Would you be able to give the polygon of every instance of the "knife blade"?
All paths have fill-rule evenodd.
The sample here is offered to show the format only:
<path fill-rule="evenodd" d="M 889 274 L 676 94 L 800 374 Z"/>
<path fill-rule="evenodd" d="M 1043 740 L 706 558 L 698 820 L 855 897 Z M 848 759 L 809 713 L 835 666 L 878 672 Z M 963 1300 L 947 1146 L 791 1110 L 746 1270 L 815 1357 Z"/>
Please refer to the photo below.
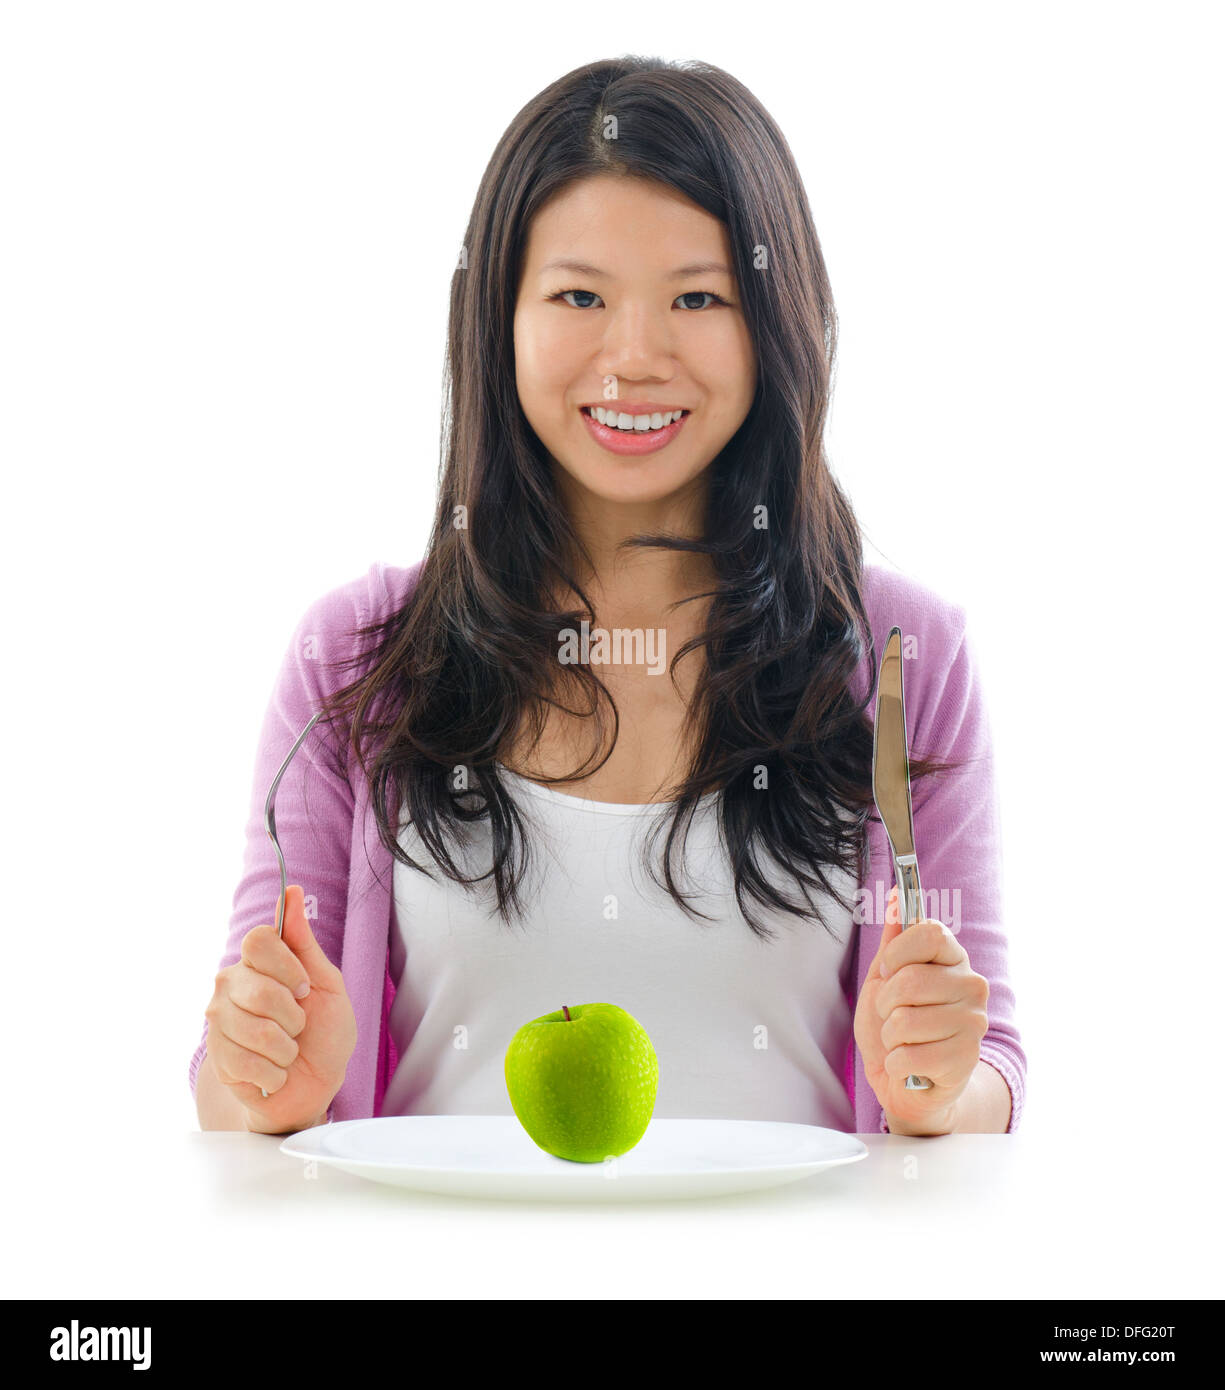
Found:
<path fill-rule="evenodd" d="M 901 922 L 904 929 L 924 918 L 924 902 L 914 841 L 905 714 L 901 628 L 893 626 L 880 661 L 873 740 L 872 775 L 874 801 L 890 842 Z M 904 1088 L 924 1091 L 933 1085 L 927 1078 L 909 1074 Z"/>

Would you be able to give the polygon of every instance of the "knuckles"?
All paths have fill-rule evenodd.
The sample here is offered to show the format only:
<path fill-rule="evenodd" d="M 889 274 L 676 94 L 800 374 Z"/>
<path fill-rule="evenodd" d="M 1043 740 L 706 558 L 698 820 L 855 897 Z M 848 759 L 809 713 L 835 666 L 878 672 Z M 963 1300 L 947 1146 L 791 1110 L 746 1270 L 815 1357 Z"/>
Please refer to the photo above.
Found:
<path fill-rule="evenodd" d="M 241 959 L 249 965 L 254 965 L 253 952 L 267 949 L 265 943 L 269 941 L 280 941 L 274 927 L 268 924 L 261 924 L 251 929 L 243 939 L 241 949 Z"/>
<path fill-rule="evenodd" d="M 890 994 L 893 1008 L 903 1007 L 916 1002 L 915 996 L 921 985 L 923 976 L 921 971 L 910 968 L 917 963 L 909 963 L 900 967 L 886 979 L 886 985 L 891 987 Z"/>
<path fill-rule="evenodd" d="M 887 1050 L 891 1050 L 900 1044 L 904 1040 L 898 1036 L 903 1030 L 903 1018 L 899 1016 L 899 1010 L 895 1009 L 883 1022 L 880 1032 L 881 1045 Z"/>
<path fill-rule="evenodd" d="M 272 1020 L 260 1020 L 256 1032 L 259 1049 L 266 1058 L 275 1061 L 276 1057 L 283 1055 L 287 1041 L 290 1051 L 288 1060 L 291 1062 L 297 1057 L 299 1050 L 297 1043 L 291 1039 L 287 1039 L 284 1030 Z"/>
<path fill-rule="evenodd" d="M 909 955 L 917 944 L 925 959 L 919 961 L 903 960 L 896 965 L 892 963 L 889 950 L 882 959 L 890 972 L 890 977 L 897 977 L 909 964 L 927 964 L 936 963 L 933 958 L 941 952 L 948 941 L 960 946 L 956 936 L 945 923 L 933 919 L 923 919 L 908 928 L 890 944 L 890 948 L 904 941 Z"/>
<path fill-rule="evenodd" d="M 251 989 L 251 1002 L 254 1007 L 254 1011 L 266 1011 L 275 1008 L 280 1001 L 280 990 L 276 982 L 265 976 L 261 976 Z"/>
<path fill-rule="evenodd" d="M 908 928 L 890 944 L 890 948 L 900 943 L 906 944 L 908 954 L 912 952 L 917 944 L 921 951 L 932 956 L 939 952 L 946 938 L 956 940 L 948 928 L 941 922 L 925 918 Z M 889 950 L 884 957 L 885 963 L 893 973 L 903 968 L 905 964 L 922 962 L 905 961 L 895 966 L 891 964 Z"/>
<path fill-rule="evenodd" d="M 933 919 L 926 919 L 918 925 L 924 932 L 924 940 L 930 943 L 933 949 L 939 949 L 946 941 L 955 939 L 949 929 L 943 922 Z"/>

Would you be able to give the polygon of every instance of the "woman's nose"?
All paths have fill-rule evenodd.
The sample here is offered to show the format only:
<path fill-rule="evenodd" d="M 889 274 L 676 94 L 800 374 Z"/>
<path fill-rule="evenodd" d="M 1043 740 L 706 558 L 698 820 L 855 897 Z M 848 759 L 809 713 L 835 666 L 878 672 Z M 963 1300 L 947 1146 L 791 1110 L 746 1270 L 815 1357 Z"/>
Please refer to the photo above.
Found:
<path fill-rule="evenodd" d="M 634 379 L 669 374 L 673 355 L 672 329 L 668 319 L 657 311 L 641 307 L 623 305 L 607 316 L 601 363 L 603 373 Z"/>

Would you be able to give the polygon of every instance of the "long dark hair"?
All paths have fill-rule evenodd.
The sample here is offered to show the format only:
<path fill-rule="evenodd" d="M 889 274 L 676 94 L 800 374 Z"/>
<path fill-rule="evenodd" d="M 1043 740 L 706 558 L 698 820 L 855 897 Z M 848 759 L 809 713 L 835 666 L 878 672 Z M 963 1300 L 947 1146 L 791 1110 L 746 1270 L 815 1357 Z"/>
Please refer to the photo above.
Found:
<path fill-rule="evenodd" d="M 831 865 L 863 877 L 867 822 L 872 815 L 870 701 L 878 664 L 861 595 L 862 540 L 853 510 L 830 471 L 823 442 L 838 327 L 830 287 L 808 202 L 789 148 L 770 116 L 744 85 L 714 65 L 625 56 L 580 67 L 549 86 L 522 109 L 501 138 L 479 186 L 451 289 L 441 483 L 433 529 L 414 595 L 392 616 L 355 634 L 378 640 L 359 658 L 367 672 L 324 702 L 328 720 L 345 719 L 348 741 L 369 783 L 381 840 L 397 860 L 427 874 L 397 843 L 402 806 L 439 867 L 457 883 L 494 878 L 499 914 L 521 913 L 527 837 L 517 808 L 498 773 L 526 715 L 539 733 L 557 676 L 583 684 L 593 711 L 612 696 L 588 665 L 557 662 L 559 632 L 595 615 L 571 565 L 585 550 L 556 494 L 547 456 L 517 399 L 512 323 L 529 223 L 546 201 L 576 179 L 610 173 L 667 184 L 726 224 L 741 301 L 758 359 L 757 393 L 740 429 L 710 465 L 703 537 L 636 535 L 621 544 L 707 554 L 716 577 L 706 626 L 671 660 L 705 644 L 707 673 L 688 710 L 697 756 L 673 807 L 664 859 L 665 888 L 685 911 L 700 917 L 676 882 L 672 861 L 704 793 L 716 792 L 740 910 L 759 938 L 775 934 L 752 916 L 746 898 L 830 927 L 807 890 L 828 892 L 849 909 L 827 874 Z M 446 842 L 465 839 L 462 826 L 489 816 L 494 860 L 489 872 L 466 878 Z M 800 884 L 802 903 L 783 896 L 763 869 L 763 850 Z M 868 694 L 856 704 L 851 681 L 866 649 L 872 657 Z M 571 591 L 587 608 L 556 612 L 546 595 Z M 952 766 L 913 758 L 915 779 Z"/>

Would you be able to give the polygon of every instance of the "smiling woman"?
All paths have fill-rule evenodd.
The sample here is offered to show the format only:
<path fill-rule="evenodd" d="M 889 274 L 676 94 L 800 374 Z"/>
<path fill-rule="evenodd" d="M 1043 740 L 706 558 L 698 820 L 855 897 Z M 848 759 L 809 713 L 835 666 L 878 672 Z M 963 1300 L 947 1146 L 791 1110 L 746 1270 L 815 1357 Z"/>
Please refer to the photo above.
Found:
<path fill-rule="evenodd" d="M 870 799 L 871 725 L 848 685 L 872 639 L 860 592 L 861 544 L 852 510 L 828 469 L 823 440 L 837 322 L 819 244 L 786 142 L 751 92 L 718 68 L 627 57 L 574 71 L 526 105 L 500 140 L 481 183 L 452 290 L 449 356 L 450 432 L 435 527 L 416 597 L 375 655 L 372 673 L 343 697 L 385 695 L 396 712 L 376 768 L 390 794 L 383 843 L 403 854 L 390 809 L 404 806 L 431 862 L 459 882 L 470 882 L 447 843 L 469 815 L 489 818 L 491 877 L 500 913 L 522 912 L 514 849 L 523 827 L 503 769 L 618 805 L 665 802 L 674 810 L 662 875 L 677 909 L 689 912 L 672 867 L 689 815 L 708 792 L 719 791 L 743 920 L 763 940 L 775 935 L 780 914 L 827 923 L 835 872 L 859 869 Z M 582 623 L 665 629 L 674 679 L 661 683 L 636 670 L 558 663 L 559 633 Z M 790 873 L 798 900 L 759 857 L 763 853 Z M 916 758 L 916 779 L 933 768 Z"/>
<path fill-rule="evenodd" d="M 397 715 L 378 765 L 397 808 L 403 800 L 432 860 L 461 881 L 447 829 L 477 795 L 491 826 L 491 875 L 500 911 L 521 910 L 512 862 L 520 817 L 499 772 L 511 766 L 589 798 L 625 804 L 666 800 L 675 811 L 663 875 L 678 909 L 687 910 L 671 872 L 681 825 L 706 793 L 720 790 L 738 897 L 747 926 L 765 939 L 775 933 L 747 901 L 805 920 L 826 920 L 832 868 L 858 869 L 870 794 L 871 725 L 848 685 L 872 639 L 860 592 L 861 544 L 852 509 L 828 469 L 823 439 L 836 330 L 831 291 L 800 180 L 783 136 L 750 92 L 719 68 L 630 57 L 573 71 L 526 105 L 500 140 L 481 183 L 452 290 L 449 356 L 450 436 L 433 536 L 417 594 L 360 689 L 387 695 Z M 666 628 L 674 680 L 557 662 L 559 634 L 584 622 Z M 804 893 L 794 901 L 759 860 L 761 852 L 785 866 Z M 416 662 L 438 673 L 430 682 L 413 678 Z M 460 791 L 450 775 L 459 764 L 469 771 Z M 380 838 L 400 847 L 388 824 Z"/>
<path fill-rule="evenodd" d="M 380 566 L 303 621 L 334 660 L 289 658 L 267 730 L 270 763 L 318 707 L 331 755 L 302 762 L 329 808 L 323 835 L 302 828 L 297 861 L 315 882 L 321 946 L 353 1000 L 358 1038 L 347 1065 L 321 1067 L 289 1113 L 275 1093 L 321 1050 L 286 1004 L 295 1037 L 259 1034 L 243 1010 L 214 1009 L 224 1082 L 264 1127 L 308 1123 L 335 1099 L 334 1114 L 511 1113 L 501 1066 L 507 1043 L 524 1022 L 570 1002 L 613 1001 L 644 1023 L 660 1058 L 658 1115 L 796 1120 L 839 1128 L 1008 1129 L 1020 1114 L 1025 1068 L 1007 982 L 989 744 L 962 610 L 908 580 L 865 566 L 856 516 L 830 468 L 823 443 L 837 330 L 829 280 L 801 181 L 782 133 L 748 89 L 717 67 L 630 57 L 576 69 L 531 100 L 502 135 L 479 188 L 451 289 L 444 466 L 428 554 L 409 571 Z M 890 863 L 873 810 L 871 702 L 880 643 L 896 622 L 920 643 L 920 670 L 907 686 L 916 833 L 928 882 L 958 896 L 958 942 L 923 931 L 897 942 L 883 933 L 884 887 L 869 870 Z M 560 655 L 588 627 L 657 637 L 624 649 L 669 651 L 668 679 L 631 659 L 607 664 Z M 258 920 L 268 850 L 256 834 L 231 930 L 230 961 Z M 637 835 L 668 829 L 661 874 Z M 549 850 L 543 874 L 526 888 L 532 847 Z M 930 1093 L 900 1090 L 910 1071 L 933 1078 Z M 363 669 L 348 686 L 323 671 Z"/>

